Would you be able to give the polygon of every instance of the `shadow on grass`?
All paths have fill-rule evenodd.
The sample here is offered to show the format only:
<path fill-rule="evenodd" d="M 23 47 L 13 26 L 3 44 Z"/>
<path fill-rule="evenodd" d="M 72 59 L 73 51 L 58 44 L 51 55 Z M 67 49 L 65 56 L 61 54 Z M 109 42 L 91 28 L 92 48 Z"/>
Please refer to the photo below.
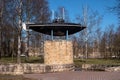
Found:
<path fill-rule="evenodd" d="M 44 63 L 44 59 L 37 59 L 33 60 L 29 60 L 24 63 Z"/>

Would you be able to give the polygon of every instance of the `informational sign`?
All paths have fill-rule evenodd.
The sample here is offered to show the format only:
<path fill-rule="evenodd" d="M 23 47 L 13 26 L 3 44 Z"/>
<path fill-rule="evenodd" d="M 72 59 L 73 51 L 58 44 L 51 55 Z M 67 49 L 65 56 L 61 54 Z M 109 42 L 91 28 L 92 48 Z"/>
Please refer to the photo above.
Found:
<path fill-rule="evenodd" d="M 25 31 L 26 29 L 26 25 L 23 21 L 22 26 Z"/>

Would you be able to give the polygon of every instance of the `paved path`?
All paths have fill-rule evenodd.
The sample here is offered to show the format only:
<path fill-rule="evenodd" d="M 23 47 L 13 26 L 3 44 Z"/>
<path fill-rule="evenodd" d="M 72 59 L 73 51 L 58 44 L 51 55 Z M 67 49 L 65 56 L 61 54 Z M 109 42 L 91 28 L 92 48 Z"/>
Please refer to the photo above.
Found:
<path fill-rule="evenodd" d="M 120 72 L 88 72 L 80 71 L 76 71 L 74 72 L 66 72 L 52 73 L 37 74 L 25 74 L 24 76 L 28 78 L 33 78 L 39 80 L 120 80 Z"/>

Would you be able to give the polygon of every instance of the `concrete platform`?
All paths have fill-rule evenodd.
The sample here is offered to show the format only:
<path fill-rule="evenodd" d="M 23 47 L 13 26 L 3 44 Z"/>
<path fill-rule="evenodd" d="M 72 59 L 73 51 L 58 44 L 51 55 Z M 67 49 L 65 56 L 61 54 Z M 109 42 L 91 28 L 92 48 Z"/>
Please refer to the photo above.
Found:
<path fill-rule="evenodd" d="M 72 72 L 66 72 L 52 73 L 37 74 L 25 74 L 24 77 L 31 78 L 39 80 L 120 80 L 120 72 L 93 72 L 79 71 L 76 71 Z"/>

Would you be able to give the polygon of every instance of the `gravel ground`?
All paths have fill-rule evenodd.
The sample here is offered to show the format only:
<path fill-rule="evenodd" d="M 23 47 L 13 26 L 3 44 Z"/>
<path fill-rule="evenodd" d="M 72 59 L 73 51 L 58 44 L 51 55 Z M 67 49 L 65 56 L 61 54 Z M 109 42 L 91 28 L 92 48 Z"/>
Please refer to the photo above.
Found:
<path fill-rule="evenodd" d="M 37 74 L 25 74 L 24 77 L 29 78 L 31 78 L 39 80 L 120 80 L 120 72 L 91 72 L 79 71 L 75 71 L 73 72 L 66 72 L 52 73 Z"/>

